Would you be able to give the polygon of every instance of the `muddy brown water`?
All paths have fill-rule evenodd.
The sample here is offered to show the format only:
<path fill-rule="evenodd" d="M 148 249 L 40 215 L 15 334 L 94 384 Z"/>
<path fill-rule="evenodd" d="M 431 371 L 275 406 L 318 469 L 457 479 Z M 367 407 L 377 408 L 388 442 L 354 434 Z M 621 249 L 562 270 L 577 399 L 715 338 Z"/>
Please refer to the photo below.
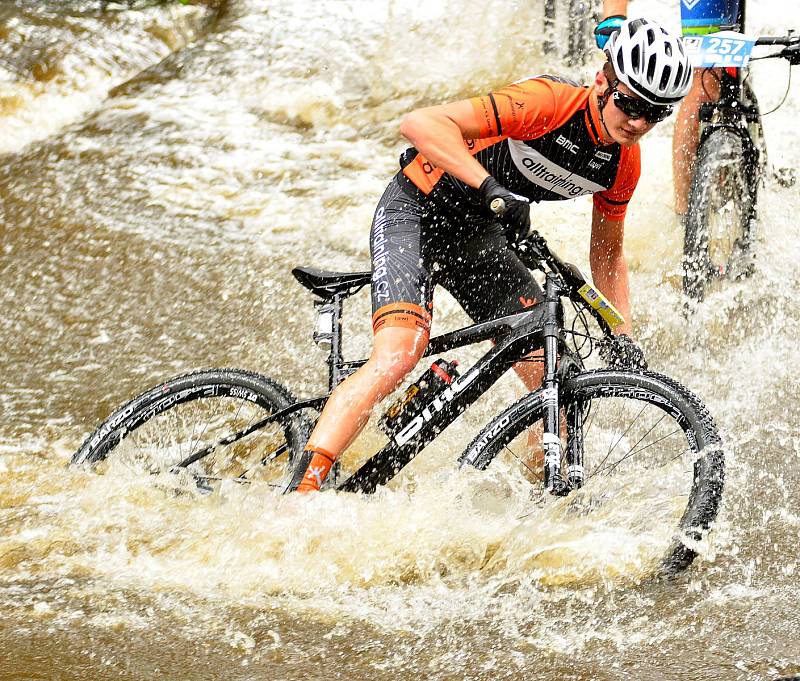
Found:
<path fill-rule="evenodd" d="M 482 475 L 457 475 L 451 462 L 488 416 L 520 393 L 510 377 L 390 486 L 372 498 L 327 494 L 310 502 L 250 489 L 208 499 L 174 497 L 146 481 L 66 468 L 70 457 L 96 423 L 118 403 L 170 375 L 205 366 L 239 366 L 268 373 L 305 396 L 323 388 L 323 354 L 309 342 L 313 316 L 308 296 L 288 272 L 296 264 L 363 270 L 368 262 L 367 232 L 372 211 L 403 146 L 396 126 L 411 107 L 479 93 L 530 73 L 565 69 L 539 52 L 537 3 L 331 1 L 311 3 L 233 0 L 215 7 L 151 3 L 100 11 L 99 3 L 14 0 L 0 5 L 0 238 L 0 365 L 4 379 L 0 409 L 0 679 L 379 679 L 767 679 L 800 671 L 800 611 L 797 592 L 800 467 L 798 387 L 798 190 L 768 178 L 762 192 L 758 273 L 715 294 L 687 321 L 678 285 L 681 235 L 670 213 L 670 122 L 658 127 L 643 144 L 643 177 L 628 218 L 626 247 L 632 272 L 635 325 L 654 367 L 684 382 L 705 399 L 723 432 L 730 460 L 721 516 L 693 568 L 672 582 L 654 582 L 647 543 L 592 516 L 568 518 L 552 503 L 519 520 L 519 477 L 508 462 Z M 589 202 L 534 207 L 534 221 L 568 259 L 587 266 Z M 773 167 L 795 167 L 800 159 L 794 122 L 800 103 L 794 83 L 783 106 L 764 122 Z M 800 24 L 798 8 L 770 0 L 749 11 L 753 31 L 772 32 Z M 764 62 L 753 71 L 764 110 L 781 102 L 789 67 Z M 348 305 L 349 353 L 360 356 L 369 348 L 368 302 L 363 294 Z M 440 294 L 435 323 L 440 330 L 466 321 L 452 299 Z M 636 10 L 675 24 L 674 8 L 659 0 L 637 0 Z M 351 456 L 367 451 L 373 436 L 367 431 Z M 590 78 L 592 65 L 571 75 Z"/>

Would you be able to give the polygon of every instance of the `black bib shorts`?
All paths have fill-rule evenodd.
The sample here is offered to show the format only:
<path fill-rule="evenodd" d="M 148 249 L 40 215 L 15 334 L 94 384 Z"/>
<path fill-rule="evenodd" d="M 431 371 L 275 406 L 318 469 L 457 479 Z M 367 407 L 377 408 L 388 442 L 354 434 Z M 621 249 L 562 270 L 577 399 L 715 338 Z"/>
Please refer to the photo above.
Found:
<path fill-rule="evenodd" d="M 400 174 L 393 178 L 379 202 L 373 220 L 370 238 L 372 269 L 372 307 L 374 332 L 388 325 L 429 330 L 433 311 L 432 296 L 434 285 L 441 285 L 455 298 L 475 323 L 520 311 L 543 299 L 543 291 L 530 272 L 509 247 L 500 226 L 485 218 L 458 221 L 448 216 Z"/>

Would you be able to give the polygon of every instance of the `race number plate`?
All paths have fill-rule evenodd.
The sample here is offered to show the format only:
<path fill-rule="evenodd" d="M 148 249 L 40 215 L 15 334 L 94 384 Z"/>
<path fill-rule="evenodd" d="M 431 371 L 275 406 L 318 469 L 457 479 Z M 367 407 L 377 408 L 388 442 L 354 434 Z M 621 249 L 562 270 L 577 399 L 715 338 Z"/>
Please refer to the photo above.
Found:
<path fill-rule="evenodd" d="M 723 31 L 700 36 L 683 36 L 683 42 L 693 67 L 743 67 L 747 65 L 756 39 L 734 31 Z"/>
<path fill-rule="evenodd" d="M 581 296 L 590 306 L 596 310 L 612 329 L 624 323 L 624 318 L 620 313 L 605 297 L 601 292 L 594 288 L 592 284 L 588 282 L 577 290 Z"/>

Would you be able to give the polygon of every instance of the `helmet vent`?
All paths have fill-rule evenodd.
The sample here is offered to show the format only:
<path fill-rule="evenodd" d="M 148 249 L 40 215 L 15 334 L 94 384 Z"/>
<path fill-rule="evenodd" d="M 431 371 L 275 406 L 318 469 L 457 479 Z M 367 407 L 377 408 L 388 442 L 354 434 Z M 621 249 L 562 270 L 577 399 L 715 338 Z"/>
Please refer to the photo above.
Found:
<path fill-rule="evenodd" d="M 666 89 L 670 79 L 670 75 L 671 75 L 669 70 L 665 69 L 662 73 L 661 80 L 660 78 L 659 88 L 662 90 Z"/>
<path fill-rule="evenodd" d="M 634 69 L 637 70 L 641 67 L 641 51 L 638 45 L 631 50 L 631 63 Z"/>
<path fill-rule="evenodd" d="M 647 79 L 650 83 L 654 80 L 656 69 L 657 57 L 654 53 L 648 60 L 647 65 Z M 665 73 L 668 75 L 665 69 Z"/>
<path fill-rule="evenodd" d="M 683 78 L 684 74 L 684 69 L 683 64 L 679 64 L 677 67 L 676 72 L 675 82 L 678 83 L 682 83 Z"/>

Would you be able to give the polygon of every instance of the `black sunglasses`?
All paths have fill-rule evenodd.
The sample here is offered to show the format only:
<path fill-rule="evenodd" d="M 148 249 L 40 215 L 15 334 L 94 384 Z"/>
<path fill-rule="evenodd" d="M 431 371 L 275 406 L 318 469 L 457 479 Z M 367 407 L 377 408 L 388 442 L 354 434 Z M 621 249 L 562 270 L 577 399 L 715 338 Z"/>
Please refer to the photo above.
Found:
<path fill-rule="evenodd" d="M 615 105 L 630 119 L 636 119 L 643 118 L 649 123 L 657 123 L 664 120 L 673 113 L 674 107 L 671 105 L 658 105 L 648 102 L 643 99 L 630 96 L 618 91 L 617 86 L 620 80 L 615 80 L 612 84 L 609 80 L 609 85 Z"/>
<path fill-rule="evenodd" d="M 674 107 L 670 105 L 656 105 L 639 98 L 632 97 L 617 90 L 616 83 L 611 86 L 613 99 L 615 104 L 625 115 L 631 119 L 638 119 L 643 117 L 648 123 L 657 123 L 664 120 L 673 113 Z"/>

